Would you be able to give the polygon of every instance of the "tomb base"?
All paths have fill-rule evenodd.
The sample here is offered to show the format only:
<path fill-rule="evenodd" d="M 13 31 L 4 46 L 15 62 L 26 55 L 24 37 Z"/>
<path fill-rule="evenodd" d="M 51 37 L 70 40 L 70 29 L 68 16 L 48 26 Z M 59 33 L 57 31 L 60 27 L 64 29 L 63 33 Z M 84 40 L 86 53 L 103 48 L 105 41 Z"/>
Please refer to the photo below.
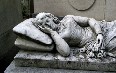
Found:
<path fill-rule="evenodd" d="M 85 55 L 80 55 L 78 52 L 78 48 L 71 48 L 70 56 L 66 57 L 61 56 L 59 53 L 44 52 L 32 51 L 20 50 L 16 56 L 15 55 L 14 60 L 5 71 L 5 73 L 34 73 L 32 72 L 37 73 L 35 72 L 40 73 L 116 73 L 116 59 L 114 58 L 107 58 L 101 59 L 89 58 L 89 59 L 84 56 Z"/>
<path fill-rule="evenodd" d="M 66 69 L 81 70 L 88 70 L 103 71 L 116 71 L 116 62 L 115 58 L 110 58 L 106 59 L 104 58 L 103 60 L 91 58 L 88 59 L 83 56 L 84 57 L 80 57 L 76 51 L 78 50 L 75 49 L 70 51 L 72 52 L 71 53 L 69 57 L 64 57 L 57 53 L 42 52 L 28 51 L 22 51 L 24 50 L 19 51 L 19 52 L 14 58 L 15 65 L 19 67 L 32 67 L 45 68 L 49 68 L 62 69 Z"/>
<path fill-rule="evenodd" d="M 75 70 L 61 69 L 55 69 L 47 68 L 43 68 L 29 67 L 19 67 L 15 66 L 15 65 L 14 61 L 13 61 L 4 72 L 5 73 L 116 73 L 114 72 L 110 72 L 96 71 L 87 71 L 79 70 Z"/>

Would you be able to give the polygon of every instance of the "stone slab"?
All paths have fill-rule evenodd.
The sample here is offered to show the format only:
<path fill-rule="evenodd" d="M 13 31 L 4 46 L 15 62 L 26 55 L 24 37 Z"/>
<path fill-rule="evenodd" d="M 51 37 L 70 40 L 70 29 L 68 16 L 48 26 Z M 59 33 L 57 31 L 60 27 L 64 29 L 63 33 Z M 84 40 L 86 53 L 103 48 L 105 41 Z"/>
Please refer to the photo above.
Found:
<path fill-rule="evenodd" d="M 57 16 L 59 16 L 72 15 L 70 14 L 74 15 L 87 17 L 91 17 L 96 19 L 99 20 L 103 20 L 104 18 L 104 14 L 105 4 L 105 0 L 96 0 L 92 7 L 91 8 L 84 11 L 79 11 L 73 8 L 70 4 L 68 0 L 34 0 L 34 13 L 47 12 L 51 13 Z M 89 3 L 87 2 L 85 2 L 85 4 L 82 5 L 86 5 Z M 80 0 L 82 2 L 86 0 Z M 92 0 L 88 0 L 90 1 Z M 76 2 L 75 3 L 76 5 Z"/>
<path fill-rule="evenodd" d="M 14 61 L 6 68 L 7 69 L 3 72 L 6 73 L 116 73 L 114 72 L 104 72 L 100 71 L 102 72 L 98 71 L 88 71 L 78 70 L 74 70 L 60 69 L 55 69 L 47 68 L 43 68 L 29 67 L 16 67 Z"/>
<path fill-rule="evenodd" d="M 53 68 L 64 69 L 68 69 L 83 70 L 89 70 L 104 71 L 115 71 L 116 73 L 116 61 L 112 60 L 114 59 L 106 60 L 107 59 L 102 60 L 96 59 L 97 60 L 83 58 L 78 56 L 78 54 L 75 54 L 77 50 L 73 50 L 72 52 L 71 50 L 71 53 L 69 57 L 63 57 L 57 53 L 57 54 L 37 52 L 33 51 L 34 52 L 28 51 L 21 51 L 16 55 L 14 59 L 15 63 L 15 65 L 21 67 L 19 66 L 26 67 L 34 67 L 49 68 Z"/>

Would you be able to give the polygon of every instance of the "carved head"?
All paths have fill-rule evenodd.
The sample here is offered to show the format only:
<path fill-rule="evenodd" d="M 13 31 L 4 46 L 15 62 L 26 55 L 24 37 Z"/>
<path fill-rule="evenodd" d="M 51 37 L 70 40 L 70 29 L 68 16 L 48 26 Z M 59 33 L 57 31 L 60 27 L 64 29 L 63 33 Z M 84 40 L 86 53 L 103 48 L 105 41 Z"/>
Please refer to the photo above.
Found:
<path fill-rule="evenodd" d="M 59 19 L 52 14 L 50 13 L 46 13 L 42 12 L 44 13 L 39 13 L 36 17 L 36 23 L 40 26 L 45 26 L 50 28 L 54 30 L 57 30 L 58 29 L 58 25 L 60 21 L 59 20 Z"/>

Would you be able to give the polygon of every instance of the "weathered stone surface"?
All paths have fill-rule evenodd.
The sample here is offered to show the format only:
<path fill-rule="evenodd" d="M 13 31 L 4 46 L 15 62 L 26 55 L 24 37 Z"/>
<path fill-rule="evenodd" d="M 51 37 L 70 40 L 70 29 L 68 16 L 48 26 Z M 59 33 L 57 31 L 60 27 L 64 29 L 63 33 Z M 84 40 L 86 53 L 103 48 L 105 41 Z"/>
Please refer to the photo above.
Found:
<path fill-rule="evenodd" d="M 76 9 L 80 11 L 84 11 L 90 9 L 93 5 L 95 2 L 95 0 L 69 0 L 70 5 Z"/>
<path fill-rule="evenodd" d="M 13 31 L 20 34 L 24 35 L 30 38 L 39 42 L 41 42 L 45 44 L 52 44 L 52 40 L 49 36 L 42 32 L 37 28 L 34 26 L 32 22 L 34 21 L 34 18 L 29 18 L 31 19 L 28 19 L 22 22 L 13 28 Z"/>
<path fill-rule="evenodd" d="M 106 7 L 105 12 L 105 20 L 109 21 L 116 20 L 116 0 L 106 0 L 106 5 L 105 9 Z"/>
<path fill-rule="evenodd" d="M 27 39 L 25 39 L 18 37 L 15 42 L 15 45 L 22 49 L 27 50 L 31 50 L 44 51 L 49 51 L 53 50 L 54 46 L 55 45 L 50 45 L 38 44 L 32 41 L 30 41 Z"/>
<path fill-rule="evenodd" d="M 99 20 L 104 20 L 104 19 L 108 21 L 111 21 L 116 19 L 115 15 L 116 16 L 115 10 L 116 12 L 116 0 L 96 0 L 92 7 L 89 9 L 85 11 L 80 11 L 78 11 L 79 7 L 81 10 L 83 9 L 83 10 L 87 8 L 88 8 L 88 4 L 90 6 L 91 4 L 89 3 L 93 3 L 93 0 L 68 0 L 70 1 L 66 0 L 59 0 L 61 1 L 53 0 L 48 1 L 50 0 L 41 0 L 43 1 L 39 0 L 41 1 L 37 0 L 34 0 L 34 12 L 37 13 L 41 12 L 41 11 L 45 12 L 49 12 L 54 14 L 58 16 L 64 16 L 68 14 L 76 15 L 81 16 L 91 17 L 96 19 Z M 72 7 L 70 4 L 72 1 Z M 74 6 L 75 8 L 73 8 Z M 74 9 L 78 9 L 76 10 Z"/>
<path fill-rule="evenodd" d="M 14 61 L 7 67 L 7 69 L 3 72 L 6 73 L 116 73 L 114 72 L 110 72 L 96 71 L 90 71 L 78 70 L 74 70 L 60 69 L 55 69 L 47 68 L 43 68 L 29 67 L 19 67 L 15 66 Z"/>
<path fill-rule="evenodd" d="M 99 20 L 103 20 L 104 18 L 104 14 L 105 4 L 105 0 L 96 0 L 95 4 L 91 7 L 92 8 L 86 11 L 79 11 L 75 9 L 70 5 L 68 0 L 59 0 L 61 1 L 57 0 L 34 0 L 34 13 L 39 13 L 43 11 L 44 12 L 48 12 L 53 14 L 57 16 L 64 16 L 69 14 L 72 15 L 82 16 L 95 18 L 95 19 Z M 85 5 L 84 3 L 83 5 Z"/>
<path fill-rule="evenodd" d="M 32 66 L 30 67 L 35 67 L 50 68 L 56 68 L 69 69 L 73 69 L 86 70 L 90 70 L 105 71 L 116 71 L 116 62 L 114 58 L 110 58 L 109 60 L 105 59 L 104 60 L 96 59 L 97 60 L 93 59 L 89 59 L 83 58 L 78 56 L 77 51 L 77 49 L 73 50 L 72 49 L 73 53 L 72 51 L 69 57 L 64 57 L 58 54 L 47 53 L 33 52 L 25 51 L 21 51 L 16 55 L 14 59 L 16 67 L 17 66 L 28 67 Z"/>

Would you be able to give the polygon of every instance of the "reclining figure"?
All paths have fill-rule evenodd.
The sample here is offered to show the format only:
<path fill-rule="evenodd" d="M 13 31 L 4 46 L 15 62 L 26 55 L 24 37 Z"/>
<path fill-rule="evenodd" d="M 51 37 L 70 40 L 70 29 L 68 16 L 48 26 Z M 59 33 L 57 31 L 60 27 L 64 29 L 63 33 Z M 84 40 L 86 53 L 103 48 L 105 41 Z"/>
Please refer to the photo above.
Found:
<path fill-rule="evenodd" d="M 55 43 L 57 51 L 63 56 L 69 56 L 70 54 L 70 48 L 69 46 L 79 47 L 80 48 L 79 51 L 81 52 L 85 52 L 87 53 L 87 57 L 104 57 L 109 54 L 111 56 L 113 56 L 113 54 L 110 54 L 114 52 L 115 52 L 116 44 L 116 21 L 109 22 L 103 21 L 98 21 L 93 18 L 82 17 L 80 16 L 68 15 L 64 17 L 61 21 L 56 17 L 53 14 L 49 13 L 39 13 L 36 17 L 32 22 L 34 26 L 43 32 L 51 36 L 51 37 Z M 108 52 L 112 52 L 110 53 L 106 53 Z"/>

